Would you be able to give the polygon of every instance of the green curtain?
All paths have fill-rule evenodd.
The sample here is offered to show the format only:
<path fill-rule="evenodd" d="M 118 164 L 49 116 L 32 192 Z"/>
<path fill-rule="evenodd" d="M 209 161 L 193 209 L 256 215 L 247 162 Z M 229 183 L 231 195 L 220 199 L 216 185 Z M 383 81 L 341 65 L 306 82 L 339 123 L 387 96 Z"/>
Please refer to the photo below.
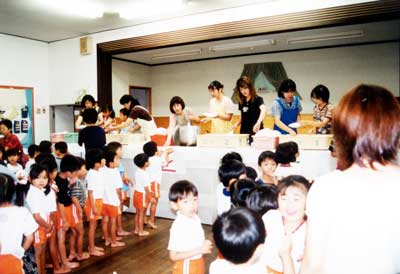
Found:
<path fill-rule="evenodd" d="M 280 85 L 283 80 L 288 79 L 288 77 L 282 63 L 280 62 L 266 62 L 264 63 L 259 63 L 245 64 L 242 73 L 240 77 L 247 76 L 254 82 L 259 73 L 263 72 L 269 82 L 274 86 L 277 91 Z M 235 88 L 231 98 L 234 103 L 238 103 L 237 95 L 238 97 L 238 92 Z M 302 98 L 298 93 L 296 90 L 296 94 L 301 100 Z"/>

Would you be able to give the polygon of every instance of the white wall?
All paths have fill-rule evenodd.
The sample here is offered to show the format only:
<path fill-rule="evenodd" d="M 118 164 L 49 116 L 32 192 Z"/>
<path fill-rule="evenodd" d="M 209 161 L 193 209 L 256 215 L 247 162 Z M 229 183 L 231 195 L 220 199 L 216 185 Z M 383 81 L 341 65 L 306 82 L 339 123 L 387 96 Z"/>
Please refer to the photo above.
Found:
<path fill-rule="evenodd" d="M 96 44 L 121 39 L 191 28 L 233 21 L 238 21 L 248 19 L 309 10 L 313 10 L 331 7 L 367 2 L 371 2 L 371 0 L 336 0 L 302 1 L 281 0 L 279 1 L 269 1 L 252 5 L 245 5 L 235 8 L 225 9 L 192 15 L 173 18 L 110 31 L 102 32 L 90 35 L 93 41 L 93 54 L 85 56 L 80 56 L 79 49 L 79 38 L 74 38 L 66 40 L 55 42 L 49 44 L 50 60 L 50 72 L 49 83 L 51 95 L 50 104 L 68 104 L 72 103 L 79 93 L 79 90 L 86 88 L 97 99 L 97 69 Z"/>
<path fill-rule="evenodd" d="M 132 85 L 146 87 L 150 86 L 150 68 L 149 66 L 132 63 L 116 60 L 112 60 L 112 101 L 114 109 L 118 116 L 118 111 L 122 106 L 118 103 L 121 96 L 129 93 L 129 86 Z"/>
<path fill-rule="evenodd" d="M 209 96 L 207 86 L 213 80 L 218 80 L 224 84 L 225 94 L 230 97 L 236 81 L 240 75 L 245 63 L 282 61 L 288 75 L 296 82 L 298 90 L 303 97 L 302 105 L 305 113 L 311 113 L 313 105 L 309 97 L 310 92 L 313 87 L 321 83 L 327 86 L 331 92 L 332 103 L 336 104 L 344 93 L 358 83 L 370 83 L 384 86 L 399 96 L 399 43 L 382 44 L 335 48 L 291 52 L 260 55 L 215 60 L 156 66 L 150 67 L 150 87 L 152 87 L 153 108 L 153 116 L 167 116 L 169 112 L 169 101 L 172 96 L 179 95 L 185 100 L 186 105 L 191 106 L 195 112 L 200 114 L 207 111 Z M 267 105 L 270 105 L 276 94 L 262 94 Z M 126 63 L 127 67 L 132 67 L 131 74 L 136 64 Z M 117 80 L 114 76 L 113 84 L 118 85 Z M 115 66 L 119 71 L 121 65 Z M 143 70 L 137 74 L 142 74 Z"/>
<path fill-rule="evenodd" d="M 34 108 L 45 107 L 47 113 L 34 114 L 35 132 L 35 143 L 49 138 L 49 109 L 48 66 L 49 62 L 48 51 L 48 44 L 46 43 L 0 34 L 0 52 L 2 53 L 0 69 L 0 85 L 34 87 Z"/>

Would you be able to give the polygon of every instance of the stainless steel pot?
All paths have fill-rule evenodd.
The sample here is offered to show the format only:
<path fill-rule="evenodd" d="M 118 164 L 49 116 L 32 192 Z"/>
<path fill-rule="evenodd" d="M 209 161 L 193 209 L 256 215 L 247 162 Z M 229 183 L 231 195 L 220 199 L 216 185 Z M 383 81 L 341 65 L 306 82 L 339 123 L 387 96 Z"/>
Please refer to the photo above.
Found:
<path fill-rule="evenodd" d="M 199 133 L 199 127 L 197 126 L 185 125 L 187 126 L 179 126 L 179 145 L 184 146 L 196 146 L 197 140 L 197 136 Z"/>

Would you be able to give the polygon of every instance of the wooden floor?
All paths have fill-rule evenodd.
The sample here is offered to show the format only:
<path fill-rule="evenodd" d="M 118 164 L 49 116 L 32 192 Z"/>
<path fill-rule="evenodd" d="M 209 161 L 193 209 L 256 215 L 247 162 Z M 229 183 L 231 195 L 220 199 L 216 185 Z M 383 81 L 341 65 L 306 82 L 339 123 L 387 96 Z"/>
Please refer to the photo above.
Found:
<path fill-rule="evenodd" d="M 73 271 L 74 274 L 82 273 L 111 274 L 115 272 L 119 274 L 167 274 L 172 272 L 172 263 L 169 258 L 167 248 L 169 236 L 169 230 L 173 220 L 157 218 L 156 223 L 158 227 L 155 231 L 147 227 L 146 230 L 150 232 L 150 236 L 140 237 L 132 235 L 124 237 L 125 247 L 115 248 L 105 247 L 105 256 L 99 257 L 92 257 L 88 260 L 81 263 L 81 266 Z M 125 230 L 132 231 L 133 227 L 134 214 L 128 213 L 123 213 L 123 225 Z M 206 268 L 208 272 L 209 265 L 216 257 L 216 250 L 213 246 L 213 253 L 209 255 L 205 256 L 206 262 Z M 104 246 L 104 242 L 100 240 L 101 236 L 100 221 L 97 230 L 97 246 Z M 207 225 L 203 225 L 206 236 L 206 238 L 212 240 L 211 226 Z M 87 235 L 85 235 L 85 241 L 84 246 L 87 247 Z M 87 227 L 85 224 L 85 233 L 87 233 Z"/>

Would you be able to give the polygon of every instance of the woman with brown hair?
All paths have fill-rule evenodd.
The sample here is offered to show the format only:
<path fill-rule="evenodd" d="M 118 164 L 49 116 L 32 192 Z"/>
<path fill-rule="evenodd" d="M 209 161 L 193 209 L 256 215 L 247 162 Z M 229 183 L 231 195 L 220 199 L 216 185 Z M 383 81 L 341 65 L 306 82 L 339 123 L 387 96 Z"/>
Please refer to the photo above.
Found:
<path fill-rule="evenodd" d="M 343 167 L 344 171 L 335 171 L 316 180 L 310 190 L 307 200 L 308 232 L 301 273 L 317 273 L 321 274 L 334 273 L 350 273 L 355 274 L 384 273 L 391 274 L 400 272 L 400 212 L 399 207 L 400 179 L 400 167 L 397 161 L 400 135 L 400 107 L 394 96 L 386 89 L 378 86 L 368 85 L 359 85 L 348 92 L 341 100 L 335 111 L 333 119 L 333 130 L 339 164 Z"/>
<path fill-rule="evenodd" d="M 238 120 L 233 127 L 234 130 L 241 124 L 240 133 L 253 135 L 261 129 L 263 128 L 263 121 L 265 117 L 266 112 L 266 108 L 262 97 L 258 96 L 254 87 L 252 80 L 248 76 L 243 76 L 237 80 L 235 89 L 238 95 L 239 107 L 241 114 Z"/>

